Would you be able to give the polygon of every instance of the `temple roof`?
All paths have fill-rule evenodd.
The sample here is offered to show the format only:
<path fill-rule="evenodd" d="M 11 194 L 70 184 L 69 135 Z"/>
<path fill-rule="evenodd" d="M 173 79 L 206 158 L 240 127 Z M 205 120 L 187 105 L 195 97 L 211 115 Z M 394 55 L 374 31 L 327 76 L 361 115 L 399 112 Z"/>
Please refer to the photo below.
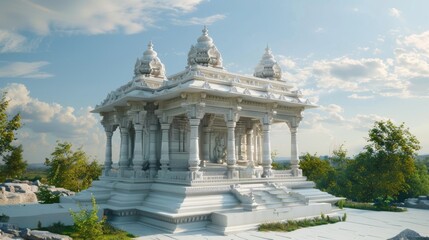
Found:
<path fill-rule="evenodd" d="M 229 72 L 222 68 L 222 59 L 220 54 L 213 42 L 212 38 L 208 34 L 208 29 L 204 27 L 202 34 L 198 39 L 197 44 L 191 47 L 188 57 L 188 67 L 184 70 L 166 78 L 164 65 L 162 64 L 153 48 L 153 44 L 150 42 L 147 49 L 144 53 L 142 58 L 137 59 L 134 79 L 108 94 L 106 98 L 101 104 L 97 105 L 93 111 L 99 113 L 112 111 L 117 107 L 127 106 L 129 101 L 135 101 L 150 102 L 167 100 L 188 92 L 200 92 L 221 97 L 234 97 L 255 102 L 266 103 L 273 103 L 287 107 L 308 108 L 317 107 L 308 100 L 304 98 L 299 90 L 291 90 L 294 88 L 285 81 L 272 81 L 275 80 L 281 80 L 281 70 L 270 49 L 267 47 L 263 56 L 255 70 L 254 76 L 242 75 Z"/>
<path fill-rule="evenodd" d="M 163 80 L 165 77 L 165 67 L 157 56 L 157 52 L 155 51 L 154 51 L 152 42 L 149 42 L 147 50 L 142 54 L 144 55 L 140 58 L 141 59 L 137 58 L 134 69 L 135 77 L 141 76 L 142 75 L 148 77 L 162 78 Z"/>
<path fill-rule="evenodd" d="M 265 78 L 275 80 L 281 80 L 282 74 L 281 68 L 275 59 L 272 53 L 270 48 L 267 46 L 263 55 L 262 58 L 257 66 L 256 66 L 254 74 L 255 77 Z"/>
<path fill-rule="evenodd" d="M 206 67 L 197 65 L 178 73 L 168 77 L 168 81 L 164 81 L 161 87 L 154 89 L 149 87 L 142 82 L 132 81 L 109 93 L 106 99 L 100 104 L 96 106 L 93 112 L 106 112 L 114 110 L 115 107 L 126 106 L 129 101 L 141 101 L 148 102 L 168 100 L 187 92 L 203 92 L 207 94 L 223 97 L 235 97 L 256 102 L 267 103 L 275 103 L 279 105 L 291 107 L 313 108 L 317 106 L 313 104 L 308 100 L 304 98 L 299 90 L 293 90 L 292 86 L 283 81 L 277 81 L 231 73 L 224 70 L 210 67 Z"/>
<path fill-rule="evenodd" d="M 207 66 L 211 67 L 222 68 L 222 58 L 220 53 L 214 44 L 212 38 L 208 34 L 208 30 L 206 26 L 202 31 L 203 34 L 199 37 L 196 44 L 191 46 L 191 48 L 188 54 L 188 67 L 196 65 Z"/>

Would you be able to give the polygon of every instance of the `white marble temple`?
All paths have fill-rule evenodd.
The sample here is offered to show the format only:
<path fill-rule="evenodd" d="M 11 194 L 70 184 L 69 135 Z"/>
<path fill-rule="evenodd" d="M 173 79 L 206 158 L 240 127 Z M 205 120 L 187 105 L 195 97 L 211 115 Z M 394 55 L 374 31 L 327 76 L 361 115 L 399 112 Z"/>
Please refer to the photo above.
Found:
<path fill-rule="evenodd" d="M 216 233 L 227 234 L 256 228 L 259 223 L 330 213 L 333 209 L 332 204 L 341 199 L 313 188 L 315 183 L 307 181 L 299 168 L 298 149 L 298 129 L 303 110 L 315 107 L 281 77 L 281 71 L 268 46 L 255 70 L 254 76 L 246 76 L 229 72 L 223 68 L 221 55 L 205 27 L 201 35 L 188 53 L 188 66 L 181 72 L 165 77 L 166 70 L 150 42 L 141 59 L 136 62 L 133 79 L 110 93 L 92 112 L 101 114 L 106 136 L 106 155 L 103 174 L 99 181 L 94 182 L 91 188 L 75 196 L 61 199 L 61 203 L 89 202 L 92 193 L 111 223 L 146 224 L 167 232 L 184 232 L 202 230 L 209 230 Z M 277 171 L 272 169 L 270 134 L 274 123 L 285 123 L 290 127 L 291 136 L 291 152 L 291 170 Z M 112 156 L 112 137 L 115 133 L 120 135 L 120 156 Z"/>

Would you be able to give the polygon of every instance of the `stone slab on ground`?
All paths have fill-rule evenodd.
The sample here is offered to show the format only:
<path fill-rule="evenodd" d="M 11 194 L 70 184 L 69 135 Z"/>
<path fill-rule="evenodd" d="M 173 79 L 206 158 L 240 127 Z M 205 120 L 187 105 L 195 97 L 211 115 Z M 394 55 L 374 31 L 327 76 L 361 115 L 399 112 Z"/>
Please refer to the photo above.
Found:
<path fill-rule="evenodd" d="M 139 240 L 148 239 L 184 239 L 207 239 L 211 240 L 222 239 L 227 239 L 240 240 L 244 239 L 255 240 L 280 239 L 291 239 L 295 240 L 302 239 L 325 239 L 329 240 L 344 239 L 388 239 L 397 235 L 402 231 L 408 228 L 414 230 L 422 236 L 429 236 L 429 210 L 409 209 L 405 212 L 381 212 L 351 209 L 345 209 L 347 216 L 347 221 L 334 224 L 325 225 L 301 229 L 291 232 L 266 232 L 250 231 L 242 232 L 226 236 L 219 235 L 208 231 L 197 231 L 185 233 L 169 234 L 153 228 L 149 227 L 142 228 L 140 224 L 130 224 L 124 223 L 116 226 L 137 236 Z"/>

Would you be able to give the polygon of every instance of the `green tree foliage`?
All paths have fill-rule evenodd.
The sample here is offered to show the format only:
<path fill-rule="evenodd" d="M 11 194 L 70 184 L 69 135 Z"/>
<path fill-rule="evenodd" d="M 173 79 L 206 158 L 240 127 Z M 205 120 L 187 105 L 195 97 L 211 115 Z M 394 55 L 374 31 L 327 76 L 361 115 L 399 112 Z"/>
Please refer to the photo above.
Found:
<path fill-rule="evenodd" d="M 87 154 L 80 148 L 76 151 L 72 151 L 72 144 L 67 142 L 57 142 L 54 152 L 51 155 L 50 159 L 46 158 L 45 163 L 49 168 L 48 171 L 48 183 L 56 186 L 65 188 L 74 191 L 80 191 L 89 187 L 94 179 L 97 179 L 101 174 L 101 167 L 94 159 L 91 163 Z"/>
<path fill-rule="evenodd" d="M 402 191 L 397 199 L 402 200 L 408 198 L 410 198 L 423 195 L 429 195 L 429 174 L 427 166 L 422 162 L 418 161 L 415 162 L 416 171 L 412 175 L 407 177 L 406 183 L 410 186 L 407 191 Z"/>
<path fill-rule="evenodd" d="M 307 153 L 301 157 L 302 159 L 300 162 L 300 167 L 303 171 L 303 174 L 310 180 L 315 181 L 316 187 L 323 190 L 327 190 L 334 182 L 334 178 L 333 180 L 332 176 L 334 173 L 334 168 L 330 165 L 329 161 L 321 159 L 315 155 Z"/>
<path fill-rule="evenodd" d="M 0 93 L 1 94 L 0 101 L 0 157 L 4 156 L 4 154 L 13 150 L 13 146 L 11 144 L 14 139 L 15 141 L 15 135 L 16 131 L 20 128 L 21 125 L 20 120 L 20 115 L 18 114 L 13 117 L 10 120 L 6 111 L 10 102 L 5 99 L 5 93 Z"/>
<path fill-rule="evenodd" d="M 393 198 L 401 201 L 406 198 L 429 194 L 429 174 L 424 161 L 416 161 L 416 151 L 420 148 L 418 141 L 403 124 L 396 126 L 390 121 L 380 121 L 375 123 L 373 128 L 369 130 L 368 145 L 353 159 L 347 158 L 347 152 L 342 146 L 337 150 L 333 150 L 333 155 L 328 161 L 322 160 L 314 155 L 307 154 L 303 156 L 300 165 L 308 179 L 315 181 L 318 188 L 325 190 L 332 194 L 345 197 L 351 200 L 366 202 L 378 201 Z"/>
<path fill-rule="evenodd" d="M 81 211 L 77 212 L 70 210 L 70 213 L 72 217 L 74 222 L 74 226 L 77 232 L 79 238 L 89 240 L 101 239 L 103 232 L 103 227 L 105 220 L 104 218 L 100 220 L 97 214 L 98 212 L 98 206 L 93 195 L 91 199 L 92 204 L 92 208 L 91 210 L 81 207 Z"/>
<path fill-rule="evenodd" d="M 27 166 L 27 162 L 23 160 L 23 156 L 22 154 L 23 152 L 22 145 L 17 146 L 19 147 L 13 147 L 13 148 L 9 155 L 4 156 L 3 159 L 4 165 L 1 166 L 0 170 L 0 174 L 5 178 L 21 178 L 24 173 L 25 173 Z"/>
<path fill-rule="evenodd" d="M 416 156 L 416 151 L 420 149 L 419 143 L 415 136 L 411 134 L 404 124 L 396 126 L 390 120 L 375 122 L 374 126 L 369 132 L 368 144 L 363 151 L 356 157 L 355 161 L 351 166 L 352 181 L 355 188 L 353 192 L 360 192 L 359 200 L 364 201 L 371 201 L 379 197 L 385 198 L 389 196 L 397 198 L 401 192 L 408 191 L 410 188 L 408 178 L 414 175 L 416 170 L 414 160 Z"/>

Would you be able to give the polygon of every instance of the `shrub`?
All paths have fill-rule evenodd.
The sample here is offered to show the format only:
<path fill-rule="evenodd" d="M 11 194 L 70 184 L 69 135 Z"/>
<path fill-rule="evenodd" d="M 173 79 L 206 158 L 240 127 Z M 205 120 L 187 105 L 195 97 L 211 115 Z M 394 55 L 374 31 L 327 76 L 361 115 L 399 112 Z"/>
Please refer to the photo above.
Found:
<path fill-rule="evenodd" d="M 312 219 L 292 220 L 290 220 L 286 222 L 281 222 L 269 223 L 261 224 L 258 229 L 260 231 L 279 231 L 288 232 L 296 230 L 302 228 L 320 225 L 336 223 L 341 221 L 345 221 L 346 218 L 343 215 L 343 218 L 339 217 L 340 218 L 332 218 L 321 213 L 321 217 L 317 217 Z"/>
<path fill-rule="evenodd" d="M 336 203 L 336 205 L 341 209 L 343 209 L 344 208 L 345 200 L 341 200 Z"/>
<path fill-rule="evenodd" d="M 387 208 L 391 207 L 394 200 L 392 197 L 388 196 L 384 197 L 378 197 L 375 199 L 374 200 L 374 206 L 380 209 Z"/>
<path fill-rule="evenodd" d="M 70 213 L 72 217 L 74 222 L 74 226 L 77 232 L 78 237 L 80 238 L 89 240 L 98 239 L 103 235 L 103 227 L 105 220 L 104 218 L 100 220 L 97 214 L 98 212 L 98 207 L 94 196 L 91 197 L 92 209 L 90 210 L 81 207 L 80 206 L 81 210 L 77 212 L 70 210 Z"/>
<path fill-rule="evenodd" d="M 60 199 L 60 198 L 59 194 L 55 194 L 50 191 L 47 186 L 41 186 L 36 194 L 39 202 L 42 204 L 46 204 L 59 203 Z"/>
<path fill-rule="evenodd" d="M 10 217 L 9 216 L 4 214 L 3 212 L 0 216 L 0 222 L 8 222 Z"/>

